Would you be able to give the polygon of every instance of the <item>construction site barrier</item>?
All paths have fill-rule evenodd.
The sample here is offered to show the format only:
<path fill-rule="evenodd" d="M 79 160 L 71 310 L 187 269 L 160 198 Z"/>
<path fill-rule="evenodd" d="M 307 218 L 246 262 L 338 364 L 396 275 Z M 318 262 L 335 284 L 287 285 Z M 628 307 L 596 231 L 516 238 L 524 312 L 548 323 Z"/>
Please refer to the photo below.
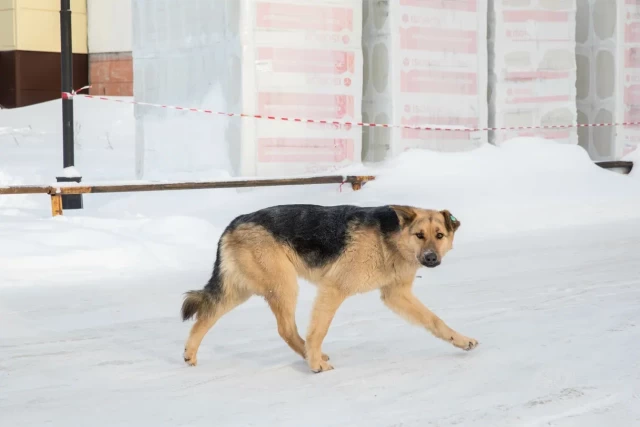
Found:
<path fill-rule="evenodd" d="M 51 196 L 51 208 L 53 216 L 63 215 L 62 195 L 70 195 L 104 193 L 163 191 L 228 188 L 240 188 L 324 184 L 350 184 L 354 191 L 360 190 L 366 182 L 375 180 L 375 176 L 352 176 L 332 175 L 323 176 L 271 179 L 216 181 L 163 183 L 131 183 L 100 185 L 76 184 L 71 183 L 62 185 L 43 186 L 21 185 L 0 187 L 0 195 L 35 194 L 47 194 Z M 603 169 L 616 170 L 624 174 L 629 174 L 634 166 L 632 161 L 602 161 L 594 163 Z"/>
<path fill-rule="evenodd" d="M 195 182 L 153 183 L 129 183 L 104 185 L 70 184 L 46 186 L 18 185 L 14 186 L 0 187 L 0 195 L 35 194 L 47 194 L 51 196 L 51 210 L 53 216 L 63 215 L 62 195 L 70 195 L 104 193 L 137 192 L 205 189 L 228 188 L 239 188 L 323 184 L 350 184 L 354 191 L 360 190 L 365 183 L 376 178 L 372 176 L 350 176 L 332 175 L 330 176 L 320 176 L 296 178 L 267 179 Z"/>

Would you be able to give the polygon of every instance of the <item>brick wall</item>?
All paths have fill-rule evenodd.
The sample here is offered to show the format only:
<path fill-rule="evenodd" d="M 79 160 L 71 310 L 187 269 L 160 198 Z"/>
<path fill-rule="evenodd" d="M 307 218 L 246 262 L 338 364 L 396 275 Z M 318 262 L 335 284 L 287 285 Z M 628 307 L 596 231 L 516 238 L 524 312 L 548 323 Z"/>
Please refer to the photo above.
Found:
<path fill-rule="evenodd" d="M 113 96 L 133 96 L 133 74 L 132 57 L 130 52 L 125 52 L 121 53 L 97 53 L 89 55 L 89 81 L 92 86 L 89 94 Z"/>

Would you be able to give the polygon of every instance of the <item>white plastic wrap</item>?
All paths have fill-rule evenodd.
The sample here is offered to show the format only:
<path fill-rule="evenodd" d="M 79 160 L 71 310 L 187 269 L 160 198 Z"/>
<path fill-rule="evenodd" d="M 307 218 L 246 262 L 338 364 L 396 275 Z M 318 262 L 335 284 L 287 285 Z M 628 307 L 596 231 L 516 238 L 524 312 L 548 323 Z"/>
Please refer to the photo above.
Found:
<path fill-rule="evenodd" d="M 389 1 L 363 0 L 363 47 L 365 60 L 364 69 L 363 120 L 367 122 L 402 124 L 425 126 L 479 128 L 487 126 L 487 93 L 486 0 L 433 1 L 415 0 L 399 0 Z M 412 148 L 422 148 L 443 151 L 467 150 L 487 141 L 486 132 L 457 132 L 378 128 L 365 128 L 363 136 L 363 161 L 380 161 Z"/>
<path fill-rule="evenodd" d="M 134 0 L 134 66 L 136 99 L 229 112 L 308 119 L 319 119 L 361 122 L 362 76 L 361 26 L 362 15 L 361 0 L 270 0 L 266 1 L 252 0 Z M 138 177 L 165 171 L 225 169 L 242 176 L 278 176 L 322 172 L 360 161 L 362 128 L 354 126 L 341 126 L 167 112 L 144 107 L 137 109 L 138 129 Z"/>
<path fill-rule="evenodd" d="M 577 93 L 578 123 L 640 122 L 640 60 L 637 55 L 640 51 L 640 1 L 582 0 L 578 2 L 576 56 L 578 71 Z M 579 129 L 579 142 L 589 153 L 594 160 L 618 160 L 637 148 L 640 143 L 640 126 L 618 126 L 614 127 L 587 127 Z"/>
<path fill-rule="evenodd" d="M 576 125 L 576 71 L 575 48 L 576 8 L 575 0 L 533 0 L 527 1 L 489 0 L 489 81 L 490 103 L 489 123 L 491 127 Z M 564 129 L 496 131 L 490 134 L 491 142 L 498 144 L 517 136 L 538 136 L 564 143 L 577 143 L 577 129 L 573 127 Z"/>

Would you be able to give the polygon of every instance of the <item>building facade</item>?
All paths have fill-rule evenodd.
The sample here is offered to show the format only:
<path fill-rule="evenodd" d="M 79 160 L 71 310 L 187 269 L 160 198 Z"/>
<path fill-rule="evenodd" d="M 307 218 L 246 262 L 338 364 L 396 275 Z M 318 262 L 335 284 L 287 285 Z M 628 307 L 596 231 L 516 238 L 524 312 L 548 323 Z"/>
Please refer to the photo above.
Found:
<path fill-rule="evenodd" d="M 131 7 L 131 0 L 87 0 L 88 30 L 89 71 L 89 80 L 92 86 L 89 93 L 99 95 L 126 96 L 133 96 L 132 38 Z"/>
<path fill-rule="evenodd" d="M 0 0 L 0 105 L 6 108 L 21 107 L 60 98 L 61 71 L 60 66 L 60 0 Z M 73 85 L 77 89 L 88 84 L 93 84 L 92 94 L 132 96 L 131 32 L 131 11 L 130 0 L 71 0 L 72 18 Z"/>

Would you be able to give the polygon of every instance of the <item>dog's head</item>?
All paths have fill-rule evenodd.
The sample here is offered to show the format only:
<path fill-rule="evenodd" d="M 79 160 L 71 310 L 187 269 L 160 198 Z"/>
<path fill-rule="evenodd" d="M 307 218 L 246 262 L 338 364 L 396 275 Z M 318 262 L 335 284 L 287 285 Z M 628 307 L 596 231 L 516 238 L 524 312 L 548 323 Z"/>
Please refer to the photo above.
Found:
<path fill-rule="evenodd" d="M 409 206 L 391 205 L 398 217 L 401 229 L 397 241 L 398 248 L 407 260 L 415 261 L 424 266 L 430 268 L 437 267 L 441 262 L 443 258 L 452 247 L 455 233 L 461 225 L 460 221 L 447 210 L 425 210 Z"/>

